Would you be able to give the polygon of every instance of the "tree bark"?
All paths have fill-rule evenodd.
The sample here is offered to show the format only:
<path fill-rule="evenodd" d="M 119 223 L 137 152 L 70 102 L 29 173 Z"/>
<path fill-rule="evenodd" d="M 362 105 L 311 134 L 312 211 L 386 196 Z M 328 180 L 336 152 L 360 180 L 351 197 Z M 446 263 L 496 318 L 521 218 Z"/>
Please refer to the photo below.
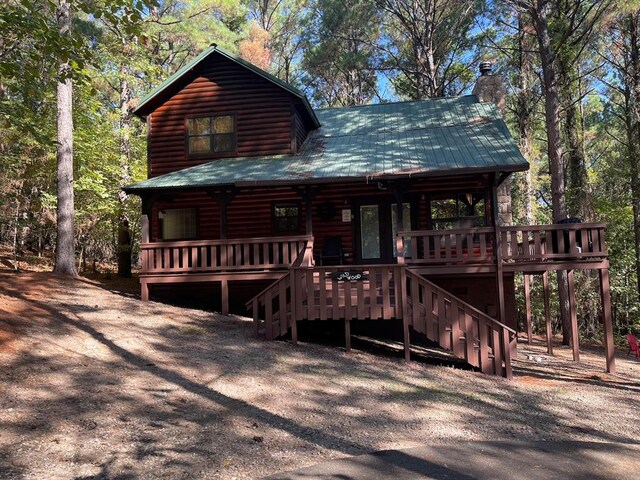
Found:
<path fill-rule="evenodd" d="M 531 84 L 531 80 L 533 76 L 533 60 L 531 51 L 531 25 L 523 18 L 525 14 L 520 11 L 518 18 L 519 40 L 518 38 L 519 53 L 518 64 L 519 70 L 518 74 L 519 88 L 516 109 L 519 138 L 519 144 L 521 152 L 528 161 L 532 160 L 533 131 L 534 95 Z M 531 226 L 534 222 L 533 193 L 531 168 L 517 177 L 522 195 L 524 223 Z"/>
<path fill-rule="evenodd" d="M 640 299 L 640 13 L 630 13 L 621 22 L 621 29 L 626 32 L 628 39 L 627 66 L 628 72 L 622 72 L 625 80 L 625 120 L 627 133 L 628 157 L 631 173 L 631 188 L 632 198 L 636 276 L 638 296 Z"/>
<path fill-rule="evenodd" d="M 565 196 L 564 170 L 562 160 L 562 150 L 560 120 L 560 99 L 558 83 L 557 59 L 551 48 L 551 40 L 549 30 L 548 16 L 550 4 L 548 0 L 538 0 L 533 14 L 537 36 L 543 73 L 543 82 L 545 97 L 545 119 L 547 135 L 549 168 L 551 179 L 553 221 L 557 222 L 567 217 L 567 210 Z M 557 276 L 563 335 L 563 344 L 569 344 L 571 328 L 570 322 L 567 271 L 558 271 Z"/>
<path fill-rule="evenodd" d="M 72 95 L 73 89 L 69 62 L 60 63 L 58 70 L 59 77 L 57 85 L 57 135 L 58 139 L 57 156 L 57 235 L 54 272 L 59 274 L 73 277 L 77 276 L 75 261 L 74 208 L 73 169 L 73 138 Z M 62 36 L 69 36 L 71 28 L 71 5 L 67 0 L 61 0 L 56 12 L 59 31 Z"/>
<path fill-rule="evenodd" d="M 119 130 L 119 141 L 120 159 L 119 164 L 121 177 L 119 182 L 121 186 L 129 184 L 132 180 L 130 163 L 131 153 L 130 131 L 131 125 L 130 109 L 131 91 L 128 80 L 129 68 L 124 62 L 120 67 L 120 107 Z M 131 277 L 131 238 L 126 208 L 127 194 L 121 189 L 119 193 L 118 258 L 118 275 L 122 277 Z"/>

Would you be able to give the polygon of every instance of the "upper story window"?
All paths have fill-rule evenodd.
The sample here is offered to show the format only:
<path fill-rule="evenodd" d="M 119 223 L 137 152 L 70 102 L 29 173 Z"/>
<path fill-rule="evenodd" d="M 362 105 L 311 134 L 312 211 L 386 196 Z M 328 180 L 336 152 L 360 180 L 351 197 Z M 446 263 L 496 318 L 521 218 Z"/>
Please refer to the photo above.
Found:
<path fill-rule="evenodd" d="M 486 226 L 485 205 L 484 193 L 480 192 L 475 193 L 462 193 L 439 196 L 435 196 L 431 198 L 431 218 L 432 228 L 436 230 L 478 227 Z"/>
<path fill-rule="evenodd" d="M 199 154 L 233 152 L 236 152 L 236 128 L 235 115 L 230 114 L 212 116 L 187 118 L 187 146 L 189 154 Z"/>

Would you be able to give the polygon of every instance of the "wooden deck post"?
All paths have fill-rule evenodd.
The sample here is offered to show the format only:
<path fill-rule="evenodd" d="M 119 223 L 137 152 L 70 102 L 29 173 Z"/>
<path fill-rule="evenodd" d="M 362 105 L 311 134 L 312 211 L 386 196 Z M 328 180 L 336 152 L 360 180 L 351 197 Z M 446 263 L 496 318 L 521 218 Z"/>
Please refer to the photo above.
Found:
<path fill-rule="evenodd" d="M 543 296 L 545 316 L 547 349 L 548 354 L 553 354 L 553 337 L 550 308 L 549 293 L 548 272 L 543 272 Z"/>
<path fill-rule="evenodd" d="M 145 280 L 141 280 L 141 300 L 144 302 L 148 302 L 149 298 L 149 287 L 146 281 Z"/>
<path fill-rule="evenodd" d="M 496 266 L 496 294 L 498 306 L 498 320 L 503 323 L 506 323 L 504 284 L 503 269 L 502 241 L 498 208 L 497 191 L 498 180 L 493 173 L 491 184 L 491 209 L 494 227 L 494 251 Z"/>
<path fill-rule="evenodd" d="M 403 231 L 404 222 L 403 219 L 403 206 L 404 192 L 402 184 L 397 184 L 394 189 L 394 194 L 396 202 L 395 209 L 396 207 L 396 232 Z M 396 242 L 396 246 L 397 264 L 404 264 L 404 242 L 402 238 L 397 235 L 395 239 L 392 240 Z"/>
<path fill-rule="evenodd" d="M 613 334 L 611 306 L 611 299 L 609 281 L 609 275 L 608 268 L 604 268 L 599 270 L 602 310 L 604 333 L 604 340 L 606 360 L 606 371 L 612 374 L 616 374 L 615 357 L 615 350 Z"/>
<path fill-rule="evenodd" d="M 404 349 L 405 361 L 410 362 L 410 332 L 409 328 L 410 322 L 407 295 L 407 283 L 406 266 L 403 265 L 397 268 L 397 277 L 396 284 L 399 288 L 399 293 L 396 300 L 397 306 L 397 311 L 402 312 Z"/>
<path fill-rule="evenodd" d="M 345 317 L 344 322 L 345 344 L 345 351 L 350 353 L 351 349 L 351 331 L 350 327 L 351 323 L 351 319 Z"/>
<path fill-rule="evenodd" d="M 221 312 L 224 316 L 229 314 L 229 303 L 228 284 L 228 280 L 221 280 Z"/>
<path fill-rule="evenodd" d="M 568 283 L 568 289 L 570 313 L 571 325 L 571 343 L 573 355 L 573 359 L 575 362 L 579 362 L 579 340 L 575 294 L 574 274 L 574 270 L 567 271 Z"/>
<path fill-rule="evenodd" d="M 526 319 L 526 323 L 527 342 L 530 346 L 532 342 L 532 314 L 531 310 L 530 287 L 530 277 L 528 273 L 524 273 L 524 285 L 525 303 Z"/>

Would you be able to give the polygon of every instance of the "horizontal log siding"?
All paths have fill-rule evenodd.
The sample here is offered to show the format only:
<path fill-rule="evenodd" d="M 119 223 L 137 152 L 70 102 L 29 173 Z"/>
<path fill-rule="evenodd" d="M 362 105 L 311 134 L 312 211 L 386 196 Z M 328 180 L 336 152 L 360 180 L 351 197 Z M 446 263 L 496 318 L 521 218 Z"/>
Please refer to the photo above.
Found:
<path fill-rule="evenodd" d="M 354 250 L 353 242 L 355 219 L 351 222 L 342 222 L 341 210 L 352 208 L 352 200 L 366 198 L 374 202 L 380 199 L 390 200 L 394 197 L 390 190 L 383 191 L 378 189 L 377 182 L 366 183 L 362 182 L 350 184 L 323 185 L 313 202 L 313 220 L 314 254 L 321 254 L 326 236 L 341 236 L 345 253 L 348 258 L 353 258 Z M 279 188 L 241 189 L 228 208 L 228 238 L 244 238 L 277 236 L 286 235 L 274 231 L 272 223 L 272 209 L 274 203 L 298 203 L 300 207 L 300 216 L 299 229 L 294 232 L 286 232 L 292 235 L 305 235 L 305 203 L 292 188 L 284 187 Z M 220 239 L 220 214 L 218 205 L 210 196 L 202 192 L 172 194 L 172 201 L 159 201 L 154 204 L 151 226 L 152 241 L 159 239 L 157 215 L 159 208 L 179 208 L 198 207 L 199 217 L 199 239 Z M 427 228 L 426 200 L 422 200 L 422 194 L 434 190 L 447 190 L 448 180 L 414 179 L 406 191 L 408 197 L 415 199 L 418 205 L 418 230 Z M 318 205 L 330 201 L 336 208 L 336 216 L 331 220 L 322 220 L 318 214 Z M 460 183 L 453 188 L 464 188 Z M 475 182 L 469 181 L 469 185 L 476 186 Z"/>
<path fill-rule="evenodd" d="M 214 160 L 218 156 L 188 156 L 185 151 L 185 116 L 216 113 L 235 113 L 237 125 L 237 156 L 251 156 L 285 154 L 291 152 L 291 112 L 293 97 L 285 91 L 234 63 L 215 55 L 208 63 L 201 64 L 193 74 L 193 80 L 154 111 L 150 116 L 151 129 L 149 139 L 150 170 L 149 178 Z"/>

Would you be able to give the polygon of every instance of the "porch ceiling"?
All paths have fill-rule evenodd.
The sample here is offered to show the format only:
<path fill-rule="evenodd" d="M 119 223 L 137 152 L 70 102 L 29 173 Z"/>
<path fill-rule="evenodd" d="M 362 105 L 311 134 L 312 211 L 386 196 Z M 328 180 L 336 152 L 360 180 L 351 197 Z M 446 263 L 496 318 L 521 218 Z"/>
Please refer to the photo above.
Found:
<path fill-rule="evenodd" d="M 458 97 L 414 102 L 405 102 L 320 110 L 316 112 L 323 126 L 312 132 L 298 155 L 233 158 L 222 159 L 160 176 L 125 187 L 126 191 L 133 193 L 147 190 L 238 185 L 292 184 L 433 175 L 450 175 L 492 171 L 505 172 L 526 170 L 529 166 L 509 133 L 505 123 L 494 105 L 479 102 L 475 96 Z"/>

